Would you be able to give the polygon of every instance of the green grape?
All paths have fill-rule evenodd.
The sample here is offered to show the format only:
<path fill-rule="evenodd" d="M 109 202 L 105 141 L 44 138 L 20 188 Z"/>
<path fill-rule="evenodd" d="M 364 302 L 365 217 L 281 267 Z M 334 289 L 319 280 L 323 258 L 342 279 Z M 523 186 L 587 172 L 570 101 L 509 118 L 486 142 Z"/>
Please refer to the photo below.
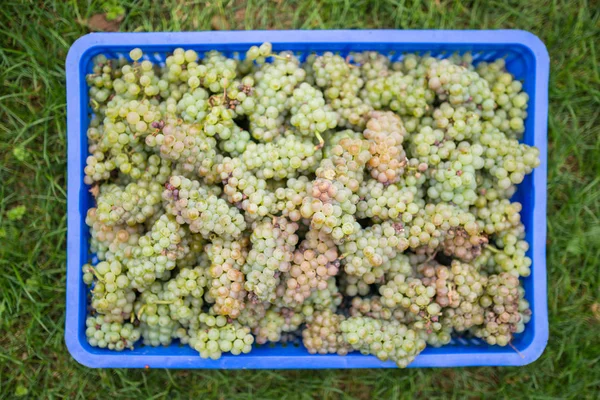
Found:
<path fill-rule="evenodd" d="M 146 137 L 146 145 L 159 149 L 161 157 L 164 159 L 174 161 L 185 173 L 193 173 L 203 167 L 209 166 L 210 167 L 217 157 L 217 143 L 215 139 L 204 134 L 199 125 L 169 125 L 164 126 L 156 135 L 150 135 Z"/>
<path fill-rule="evenodd" d="M 324 89 L 325 99 L 332 109 L 338 113 L 338 126 L 351 128 L 354 127 L 362 128 L 365 126 L 368 114 L 373 108 L 362 100 L 358 95 L 360 90 L 364 86 L 364 81 L 360 76 L 360 70 L 346 61 L 340 56 L 327 52 L 322 55 L 314 58 L 312 65 L 313 78 L 316 86 Z"/>
<path fill-rule="evenodd" d="M 357 211 L 356 215 L 360 218 L 369 218 L 376 222 L 380 222 L 389 220 L 394 221 L 401 221 L 404 213 L 412 211 L 418 210 L 424 207 L 424 200 L 420 197 L 416 187 L 397 184 L 391 184 L 387 186 L 378 181 L 372 180 L 368 180 L 362 183 L 358 192 L 360 200 L 357 206 Z"/>
<path fill-rule="evenodd" d="M 112 184 L 103 185 L 100 190 L 100 193 L 97 199 L 96 216 L 97 221 L 107 226 L 120 225 L 126 224 L 132 226 L 142 223 L 159 211 L 161 207 L 160 198 L 160 192 L 163 186 L 156 182 L 147 182 L 139 180 L 131 183 L 124 187 Z"/>
<path fill-rule="evenodd" d="M 235 321 L 228 323 L 225 317 L 221 316 L 216 318 L 206 314 L 200 314 L 201 329 L 190 330 L 189 344 L 194 350 L 198 351 L 201 358 L 219 359 L 225 351 L 234 355 L 249 353 L 254 342 L 254 338 L 250 333 L 250 329 L 241 325 Z"/>
<path fill-rule="evenodd" d="M 257 178 L 262 179 L 271 179 L 280 180 L 288 178 L 300 173 L 306 174 L 314 171 L 316 166 L 321 159 L 321 153 L 320 149 L 316 148 L 310 140 L 305 140 L 293 135 L 276 138 L 272 143 L 248 143 L 247 147 L 240 157 L 248 171 L 254 172 Z"/>
<path fill-rule="evenodd" d="M 211 278 L 209 293 L 216 303 L 213 307 L 215 313 L 228 316 L 232 318 L 237 318 L 245 307 L 245 300 L 247 293 L 244 287 L 245 281 L 245 277 L 241 270 L 245 264 L 249 245 L 247 238 L 243 238 L 237 241 L 226 241 L 216 237 L 205 249 L 211 264 L 209 269 L 209 273 Z"/>
<path fill-rule="evenodd" d="M 288 221 L 284 218 L 273 218 L 273 219 L 255 223 L 250 239 L 252 246 L 242 271 L 246 274 L 245 289 L 253 293 L 258 299 L 271 301 L 275 300 L 275 291 L 280 279 L 279 276 L 281 272 L 286 272 L 290 270 L 293 257 L 293 252 L 298 240 L 296 233 L 299 224 Z"/>
<path fill-rule="evenodd" d="M 226 57 L 218 51 L 208 51 L 205 55 L 201 65 L 196 68 L 199 80 L 205 88 L 210 90 L 213 93 L 222 93 L 224 89 L 228 88 L 235 79 L 237 66 L 237 61 Z"/>
<path fill-rule="evenodd" d="M 382 320 L 396 320 L 404 323 L 408 323 L 414 321 L 414 315 L 406 312 L 401 308 L 391 308 L 384 305 L 380 296 L 374 296 L 367 298 L 357 296 L 352 298 L 351 306 L 349 312 L 352 317 L 358 317 L 356 316 L 367 317 Z"/>
<path fill-rule="evenodd" d="M 104 348 L 116 351 L 121 351 L 127 348 L 132 349 L 141 336 L 140 328 L 136 328 L 130 323 L 106 322 L 102 316 L 88 316 L 86 320 L 86 337 L 89 344 L 94 347 Z"/>
<path fill-rule="evenodd" d="M 175 268 L 177 259 L 183 259 L 189 251 L 189 247 L 185 246 L 182 241 L 186 231 L 176 222 L 174 217 L 170 217 L 166 215 L 162 215 L 152 226 L 151 230 L 139 239 L 138 244 L 133 250 L 130 258 L 124 261 L 127 268 L 127 276 L 130 280 L 132 287 L 140 291 L 144 290 L 154 283 L 157 278 L 168 278 L 169 272 Z"/>
<path fill-rule="evenodd" d="M 306 75 L 297 58 L 289 53 L 282 53 L 271 63 L 264 64 L 254 75 L 255 87 L 251 96 L 247 101 L 247 108 L 251 110 L 247 115 L 250 123 L 250 132 L 253 138 L 262 142 L 270 142 L 284 131 L 283 124 L 287 113 L 288 101 L 297 85 L 304 81 Z"/>
<path fill-rule="evenodd" d="M 417 69 L 410 71 L 413 73 L 393 72 L 387 76 L 381 77 L 377 77 L 367 81 L 364 88 L 361 92 L 361 96 L 367 104 L 375 109 L 389 109 L 403 117 L 412 117 L 421 118 L 429 114 L 435 99 L 435 94 L 427 85 L 427 73 L 424 67 L 431 60 L 427 58 L 423 60 L 424 64 Z"/>
<path fill-rule="evenodd" d="M 361 53 L 351 53 L 353 61 L 359 66 L 362 78 L 366 81 L 380 77 L 386 77 L 390 72 L 391 63 L 388 57 L 375 51 L 366 51 Z"/>
<path fill-rule="evenodd" d="M 340 246 L 340 251 L 346 256 L 342 261 L 346 274 L 359 276 L 369 284 L 373 283 L 382 276 L 385 271 L 382 267 L 399 253 L 404 251 L 408 248 L 409 244 L 406 238 L 399 236 L 394 224 L 387 222 L 379 224 L 375 224 L 352 235 Z"/>
<path fill-rule="evenodd" d="M 322 92 L 307 83 L 301 83 L 298 88 L 294 89 L 292 97 L 289 99 L 291 116 L 290 121 L 291 125 L 295 127 L 300 134 L 304 136 L 309 136 L 316 135 L 318 138 L 324 132 L 328 130 L 333 129 L 337 126 L 338 115 L 329 108 L 325 103 Z"/>
<path fill-rule="evenodd" d="M 89 264 L 83 265 L 84 282 L 89 285 L 93 285 L 91 305 L 98 313 L 112 316 L 111 321 L 116 322 L 122 322 L 130 318 L 136 297 L 135 293 L 130 287 L 130 282 L 120 262 L 115 260 L 111 262 L 103 261 L 93 267 Z"/>
<path fill-rule="evenodd" d="M 275 189 L 276 207 L 276 211 L 292 221 L 297 222 L 302 219 L 300 208 L 304 200 L 308 195 L 312 187 L 312 182 L 305 176 L 301 176 L 298 178 L 290 178 L 286 181 L 286 185 L 287 186 Z"/>
<path fill-rule="evenodd" d="M 287 308 L 272 308 L 267 311 L 258 324 L 252 331 L 257 344 L 264 344 L 268 342 L 277 342 L 281 341 L 282 334 L 297 331 L 304 320 L 303 315 Z"/>
<path fill-rule="evenodd" d="M 165 208 L 168 213 L 174 216 L 176 221 L 180 224 L 188 224 L 191 232 L 199 233 L 208 240 L 214 234 L 227 239 L 239 238 L 246 226 L 243 216 L 237 208 L 230 207 L 226 201 L 204 189 L 198 181 L 190 180 L 182 176 L 172 176 L 167 184 L 162 196 L 167 203 Z"/>
<path fill-rule="evenodd" d="M 361 353 L 374 355 L 382 361 L 391 360 L 395 362 L 400 368 L 405 368 L 426 346 L 426 342 L 419 336 L 418 332 L 397 321 L 381 321 L 376 319 L 365 317 L 352 317 L 341 322 L 340 329 L 343 334 L 344 341 L 350 345 L 353 349 L 361 351 Z"/>
<path fill-rule="evenodd" d="M 521 138 L 525 130 L 524 121 L 527 117 L 527 109 L 529 98 L 528 94 L 523 90 L 523 82 L 514 79 L 511 74 L 506 71 L 504 59 L 499 59 L 491 63 L 482 62 L 477 65 L 476 69 L 478 73 L 489 85 L 494 95 L 497 108 L 493 114 L 487 114 L 483 117 L 491 122 L 509 137 L 514 138 Z"/>
<path fill-rule="evenodd" d="M 266 180 L 258 178 L 251 172 L 247 170 L 240 158 L 232 158 L 226 157 L 216 166 L 214 176 L 225 185 L 223 191 L 225 197 L 228 202 L 245 211 L 246 218 L 252 220 L 256 220 L 277 212 L 276 207 L 277 200 L 274 193 L 269 190 Z"/>
<path fill-rule="evenodd" d="M 317 290 L 313 291 L 309 297 L 302 303 L 302 313 L 310 317 L 315 311 L 320 311 L 329 310 L 334 311 L 339 308 L 343 300 L 343 296 L 340 292 L 335 278 L 333 276 L 326 280 L 326 285 L 324 289 L 317 288 Z M 334 263 L 334 267 L 329 268 L 336 268 L 339 272 L 339 261 Z"/>
<path fill-rule="evenodd" d="M 350 297 L 359 296 L 367 296 L 371 291 L 371 286 L 360 277 L 352 275 L 344 274 L 340 274 L 340 289 L 343 295 Z"/>

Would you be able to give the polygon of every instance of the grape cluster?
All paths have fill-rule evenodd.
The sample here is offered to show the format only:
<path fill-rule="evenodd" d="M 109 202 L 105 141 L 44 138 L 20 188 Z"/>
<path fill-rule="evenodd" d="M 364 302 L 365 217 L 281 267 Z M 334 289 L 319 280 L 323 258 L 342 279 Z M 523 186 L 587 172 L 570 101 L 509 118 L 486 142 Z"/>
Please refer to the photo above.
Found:
<path fill-rule="evenodd" d="M 283 334 L 297 331 L 304 321 L 304 317 L 302 314 L 287 308 L 270 308 L 265 314 L 258 323 L 256 327 L 252 331 L 256 341 L 259 344 L 264 344 L 268 342 L 280 342 Z"/>
<path fill-rule="evenodd" d="M 286 52 L 281 54 L 270 63 L 266 63 L 253 75 L 256 83 L 252 96 L 253 110 L 248 113 L 251 134 L 257 140 L 264 142 L 272 141 L 282 133 L 282 126 L 289 109 L 289 99 L 297 85 L 304 81 L 306 73 L 300 66 L 299 60 L 290 53 Z"/>
<path fill-rule="evenodd" d="M 361 76 L 365 82 L 381 77 L 387 77 L 390 73 L 391 63 L 388 57 L 375 51 L 366 51 L 361 53 L 352 53 L 351 55 L 354 63 L 359 66 Z"/>
<path fill-rule="evenodd" d="M 391 360 L 395 362 L 399 367 L 403 368 L 413 361 L 416 356 L 425 349 L 426 345 L 425 341 L 419 336 L 418 332 L 395 320 L 389 321 L 384 321 L 367 317 L 352 317 L 340 323 L 340 328 L 345 342 L 349 344 L 352 348 L 359 351 L 364 354 L 371 354 L 383 361 Z"/>
<path fill-rule="evenodd" d="M 299 224 L 285 220 L 285 218 L 275 218 L 269 220 L 255 223 L 250 240 L 252 245 L 242 271 L 246 274 L 245 288 L 261 300 L 274 301 L 276 288 L 279 282 L 281 273 L 290 271 L 294 250 L 298 240 L 296 233 Z"/>
<path fill-rule="evenodd" d="M 458 105 L 471 102 L 483 105 L 490 94 L 489 84 L 474 71 L 448 59 L 432 61 L 428 68 L 428 87 L 435 92 L 437 97 L 442 101 L 447 101 L 453 105 Z"/>
<path fill-rule="evenodd" d="M 137 181 L 129 183 L 126 187 L 115 184 L 110 184 L 102 185 L 100 192 L 96 200 L 95 217 L 97 221 L 104 225 L 110 226 L 126 224 L 132 226 L 145 222 L 147 219 L 160 212 L 161 206 L 161 198 L 160 193 L 162 189 L 162 185 L 157 182 L 151 182 Z"/>
<path fill-rule="evenodd" d="M 181 268 L 176 276 L 172 278 L 164 284 L 163 293 L 163 300 L 168 303 L 171 318 L 177 321 L 184 326 L 193 325 L 197 322 L 193 320 L 204 303 L 204 295 L 209 284 L 207 273 L 205 266 L 201 264 L 193 268 Z"/>
<path fill-rule="evenodd" d="M 102 316 L 95 317 L 91 316 L 86 319 L 86 337 L 91 346 L 95 347 L 104 348 L 117 351 L 121 351 L 127 348 L 133 349 L 135 343 L 140 339 L 141 335 L 140 330 L 130 323 L 106 322 Z"/>
<path fill-rule="evenodd" d="M 323 149 L 323 154 L 324 158 L 330 158 L 333 150 L 335 146 L 339 144 L 342 139 L 348 138 L 355 139 L 359 139 L 363 137 L 361 132 L 357 132 L 348 128 L 343 130 L 326 132 L 324 139 L 325 143 Z"/>
<path fill-rule="evenodd" d="M 245 211 L 245 215 L 247 219 L 254 220 L 276 213 L 276 204 L 277 200 L 274 193 L 269 188 L 266 180 L 259 178 L 249 170 L 243 163 L 240 158 L 233 158 L 225 157 L 216 167 L 216 175 L 224 185 L 223 190 L 225 196 L 228 202 Z"/>
<path fill-rule="evenodd" d="M 219 149 L 223 152 L 231 156 L 236 157 L 243 153 L 251 142 L 249 132 L 234 124 L 231 128 L 225 129 L 219 134 Z"/>
<path fill-rule="evenodd" d="M 490 276 L 485 289 L 485 295 L 480 298 L 480 304 L 484 309 L 483 324 L 472 328 L 474 335 L 484 339 L 489 344 L 494 345 L 505 346 L 511 341 L 513 334 L 522 332 L 524 328 L 524 323 L 529 320 L 531 313 L 528 303 L 522 298 L 522 294 L 519 290 L 519 283 L 518 278 L 508 273 L 500 273 L 502 274 Z"/>
<path fill-rule="evenodd" d="M 211 263 L 208 273 L 212 279 L 210 283 L 209 295 L 214 302 L 214 310 L 215 314 L 230 316 L 233 318 L 237 318 L 245 306 L 245 300 L 247 293 L 244 287 L 245 281 L 245 276 L 241 269 L 245 264 L 248 253 L 248 239 L 246 238 L 236 241 L 226 241 L 216 237 L 212 242 L 206 245 L 205 250 Z"/>
<path fill-rule="evenodd" d="M 338 251 L 333 241 L 324 231 L 311 229 L 306 233 L 305 240 L 301 242 L 293 256 L 292 264 L 285 278 L 285 292 L 282 298 L 284 302 L 295 303 L 302 304 L 311 294 L 314 290 L 324 290 L 328 288 L 328 279 L 337 275 L 339 270 L 340 264 L 338 260 Z"/>
<path fill-rule="evenodd" d="M 165 208 L 168 213 L 174 216 L 178 223 L 188 225 L 191 232 L 199 233 L 208 240 L 212 234 L 228 239 L 239 238 L 246 227 L 244 218 L 238 209 L 229 205 L 226 201 L 211 193 L 202 187 L 198 181 L 188 179 L 182 176 L 171 176 L 162 197 L 167 203 Z"/>
<path fill-rule="evenodd" d="M 389 221 L 401 221 L 404 214 L 407 213 L 414 215 L 425 206 L 422 196 L 415 187 L 392 184 L 386 186 L 380 182 L 375 180 L 368 180 L 361 184 L 358 193 L 360 199 L 357 205 L 357 211 L 356 215 L 360 218 L 369 218 L 376 222 Z"/>
<path fill-rule="evenodd" d="M 201 64 L 197 67 L 195 72 L 191 72 L 188 81 L 188 85 L 193 89 L 196 85 L 196 81 L 190 81 L 195 75 L 198 79 L 200 84 L 214 93 L 220 93 L 225 89 L 229 87 L 234 80 L 236 76 L 237 63 L 235 59 L 228 58 L 221 53 L 215 50 L 207 52 Z"/>
<path fill-rule="evenodd" d="M 145 141 L 148 146 L 159 149 L 162 158 L 176 162 L 179 168 L 187 174 L 194 175 L 198 169 L 214 161 L 217 154 L 216 148 L 217 144 L 215 138 L 205 135 L 199 125 L 191 125 L 183 124 L 181 125 L 166 125 L 156 134 L 148 135 Z"/>
<path fill-rule="evenodd" d="M 307 174 L 314 171 L 316 166 L 321 159 L 321 151 L 310 140 L 306 140 L 294 135 L 277 137 L 274 142 L 263 144 L 249 143 L 245 150 L 240 157 L 246 168 L 254 174 L 260 179 L 271 179 L 280 180 L 285 179 L 302 174 Z"/>
<path fill-rule="evenodd" d="M 167 346 L 171 344 L 180 326 L 178 322 L 172 318 L 170 306 L 172 300 L 164 300 L 164 297 L 168 297 L 169 292 L 162 292 L 163 285 L 156 281 L 147 291 L 143 292 L 136 302 L 135 307 L 136 316 L 140 324 L 141 337 L 145 345 L 156 347 L 161 346 Z"/>
<path fill-rule="evenodd" d="M 91 252 L 95 253 L 99 259 L 108 261 L 119 260 L 119 261 L 131 256 L 132 247 L 137 245 L 140 235 L 144 233 L 140 225 L 135 225 L 131 226 L 125 225 L 106 225 L 100 222 L 97 217 L 97 208 L 90 208 L 87 213 L 85 222 L 90 228 L 91 237 L 90 240 L 90 248 Z"/>
<path fill-rule="evenodd" d="M 364 133 L 364 137 L 369 140 L 371 157 L 367 165 L 372 177 L 378 181 L 387 184 L 397 182 L 404 172 L 404 169 L 407 165 L 407 159 L 406 154 L 402 146 L 406 132 L 399 117 L 395 114 L 391 112 L 374 112 L 370 114 L 371 119 L 367 123 Z"/>
<path fill-rule="evenodd" d="M 298 88 L 294 89 L 292 96 L 289 101 L 290 103 L 290 111 L 291 115 L 290 120 L 291 125 L 295 127 L 300 135 L 307 136 L 316 135 L 318 138 L 324 132 L 337 126 L 337 113 L 331 111 L 329 106 L 326 105 L 322 92 L 305 82 L 300 84 Z"/>
<path fill-rule="evenodd" d="M 361 71 L 356 67 L 340 56 L 326 51 L 323 55 L 313 58 L 311 66 L 314 81 L 317 86 L 324 89 L 324 95 L 333 110 L 338 111 L 338 126 L 347 127 L 351 128 L 355 126 L 362 129 L 366 125 L 367 115 L 373 108 L 363 101 L 359 95 L 360 89 L 364 86 L 364 81 L 361 77 Z"/>
<path fill-rule="evenodd" d="M 329 310 L 319 311 L 312 315 L 306 327 L 302 332 L 302 342 L 310 354 L 331 354 L 346 355 L 350 350 L 350 346 L 344 341 L 340 327 L 341 322 L 344 321 L 344 317 Z"/>
<path fill-rule="evenodd" d="M 400 252 L 402 252 L 408 248 L 408 241 L 400 235 L 393 223 L 385 222 L 380 224 L 375 224 L 367 228 L 360 230 L 358 233 L 351 236 L 339 247 L 345 257 L 343 260 L 344 269 L 347 274 L 359 276 L 367 283 L 373 283 L 382 276 L 385 271 L 383 267 Z"/>
<path fill-rule="evenodd" d="M 343 301 L 343 297 L 338 288 L 336 279 L 334 277 L 330 277 L 327 281 L 324 289 L 318 288 L 312 292 L 311 295 L 306 299 L 302 305 L 302 312 L 306 315 L 310 316 L 315 311 L 322 311 L 327 310 L 336 311 Z"/>
<path fill-rule="evenodd" d="M 511 200 L 521 182 L 539 165 L 539 150 L 518 141 L 526 130 L 528 96 L 524 84 L 507 72 L 504 59 L 476 64 L 469 53 L 439 58 L 409 54 L 391 56 L 374 51 L 345 54 L 325 53 L 302 56 L 266 43 L 249 47 L 243 60 L 213 50 L 201 55 L 190 49 L 174 49 L 162 63 L 154 63 L 139 48 L 116 60 L 97 55 L 88 77 L 90 113 L 86 134 L 88 151 L 83 179 L 95 201 L 85 217 L 90 230 L 90 261 L 82 265 L 82 279 L 90 288 L 86 336 L 91 346 L 120 351 L 133 348 L 140 342 L 148 346 L 190 345 L 203 358 L 219 359 L 225 352 L 234 355 L 250 352 L 254 343 L 302 343 L 309 353 L 344 355 L 356 350 L 405 367 L 427 347 L 445 346 L 458 335 L 500 346 L 511 345 L 532 316 L 520 278 L 530 276 L 532 268 L 521 204 Z"/>
<path fill-rule="evenodd" d="M 392 67 L 393 71 L 389 71 L 366 81 L 365 87 L 361 91 L 361 98 L 372 107 L 378 110 L 388 108 L 402 117 L 412 117 L 421 118 L 429 114 L 435 99 L 435 92 L 428 87 L 428 75 L 429 67 L 436 59 L 429 57 L 420 57 L 409 53 L 401 62 L 395 63 Z"/>
<path fill-rule="evenodd" d="M 392 274 L 385 284 L 380 286 L 381 301 L 383 305 L 391 309 L 399 308 L 400 307 L 416 315 L 420 315 L 425 312 L 427 316 L 439 316 L 441 308 L 440 305 L 434 302 L 434 298 L 436 295 L 436 287 L 432 285 L 428 285 L 421 279 L 400 273 Z"/>
<path fill-rule="evenodd" d="M 488 82 L 490 88 L 491 88 L 495 103 L 494 112 L 483 116 L 484 118 L 510 137 L 517 138 L 521 137 L 525 129 L 524 121 L 527 116 L 527 105 L 529 98 L 527 94 L 523 90 L 523 84 L 520 80 L 515 80 L 513 76 L 505 70 L 505 59 L 499 59 L 491 63 L 482 62 L 477 65 L 476 70 L 481 77 Z"/>
<path fill-rule="evenodd" d="M 481 231 L 478 223 L 473 215 L 450 203 L 439 203 L 435 204 L 427 204 L 422 208 L 418 209 L 413 207 L 403 214 L 401 221 L 396 222 L 394 226 L 407 240 L 410 248 L 414 250 L 423 250 L 424 247 L 431 251 L 437 250 L 444 241 L 446 237 L 453 235 L 458 231 L 467 236 L 475 243 L 479 243 L 483 240 Z"/>
<path fill-rule="evenodd" d="M 316 171 L 316 178 L 313 183 L 310 196 L 305 198 L 300 210 L 302 217 L 311 219 L 311 228 L 316 229 L 323 229 L 326 233 L 330 233 L 335 241 L 339 242 L 345 237 L 357 232 L 359 227 L 354 216 L 358 199 L 356 194 L 364 177 L 364 168 L 370 157 L 367 140 L 344 138 L 331 151 L 331 158 L 323 159 Z"/>
<path fill-rule="evenodd" d="M 84 181 L 88 184 L 99 181 L 107 180 L 113 171 L 134 176 L 144 170 L 148 156 L 145 152 L 142 144 L 144 137 L 154 131 L 154 126 L 160 123 L 161 113 L 155 106 L 147 100 L 138 101 L 134 100 L 127 101 L 117 95 L 102 111 L 106 113 L 102 126 L 94 127 L 99 122 L 98 118 L 94 119 L 87 133 L 89 144 L 88 148 L 91 155 L 86 159 L 85 176 Z"/>
<path fill-rule="evenodd" d="M 237 355 L 250 352 L 255 339 L 250 333 L 250 329 L 241 325 L 236 321 L 228 323 L 226 318 L 222 316 L 214 317 L 207 314 L 200 314 L 199 319 L 201 326 L 198 330 L 194 329 L 190 330 L 189 346 L 199 352 L 200 357 L 204 358 L 219 359 L 223 352 L 228 352 L 234 355 Z"/>
<path fill-rule="evenodd" d="M 152 226 L 150 231 L 140 238 L 137 246 L 133 249 L 131 257 L 125 260 L 124 263 L 127 268 L 127 276 L 130 280 L 132 287 L 141 291 L 145 289 L 157 279 L 168 278 L 170 275 L 170 271 L 176 267 L 176 260 L 184 258 L 189 251 L 189 247 L 183 242 L 183 238 L 186 234 L 185 229 L 175 221 L 174 217 L 170 217 L 166 215 L 162 215 Z"/>
<path fill-rule="evenodd" d="M 289 178 L 286 182 L 285 187 L 280 187 L 275 190 L 276 206 L 276 213 L 280 213 L 284 216 L 295 222 L 296 222 L 303 218 L 300 212 L 300 208 L 304 200 L 308 195 L 312 187 L 312 182 L 305 176 L 301 176 L 297 178 Z"/>
<path fill-rule="evenodd" d="M 477 269 L 471 265 L 454 260 L 450 267 L 438 265 L 427 265 L 420 270 L 425 285 L 436 288 L 435 303 L 442 307 L 445 313 L 444 317 L 449 318 L 444 325 L 452 327 L 456 331 L 461 332 L 471 327 L 482 323 L 482 309 L 478 303 L 487 284 L 487 278 L 479 273 Z"/>
<path fill-rule="evenodd" d="M 381 296 L 373 296 L 368 298 L 356 296 L 352 300 L 349 314 L 354 317 L 359 317 L 357 316 L 373 318 L 379 320 L 392 320 L 392 319 L 404 322 L 411 322 L 412 320 L 406 312 L 401 308 L 392 307 L 392 308 L 384 306 Z"/>
<path fill-rule="evenodd" d="M 123 265 L 117 260 L 111 262 L 103 261 L 99 263 L 94 267 L 88 264 L 83 266 L 83 278 L 85 283 L 89 285 L 93 285 L 91 305 L 99 314 L 103 314 L 109 316 L 110 320 L 116 322 L 122 322 L 130 317 L 133 310 L 134 302 L 136 298 L 135 294 L 131 288 L 129 279 L 123 270 Z"/>

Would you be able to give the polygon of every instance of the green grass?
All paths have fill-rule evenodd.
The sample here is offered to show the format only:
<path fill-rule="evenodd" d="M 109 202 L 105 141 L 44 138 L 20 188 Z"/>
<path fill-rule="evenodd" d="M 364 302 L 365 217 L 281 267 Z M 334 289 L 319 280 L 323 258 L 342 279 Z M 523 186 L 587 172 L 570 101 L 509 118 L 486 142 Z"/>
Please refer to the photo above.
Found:
<path fill-rule="evenodd" d="M 241 1 L 162 1 L 148 0 L 120 2 L 128 10 L 121 31 L 198 30 L 211 29 L 211 20 L 225 21 L 231 29 L 326 28 L 517 28 L 532 31 L 546 43 L 551 57 L 549 138 L 548 270 L 550 325 L 550 339 L 546 351 L 538 361 L 524 368 L 483 368 L 420 370 L 242 371 L 91 370 L 76 363 L 69 355 L 63 341 L 65 281 L 66 223 L 66 109 L 64 61 L 71 42 L 88 32 L 84 20 L 101 10 L 106 1 L 47 1 L 5 0 L 0 8 L 0 236 L 0 397 L 61 398 L 190 398 L 195 397 L 229 399 L 298 398 L 351 399 L 356 398 L 469 397 L 594 398 L 600 389 L 600 341 L 597 334 L 600 327 L 600 139 L 600 9 L 597 2 L 576 0 L 415 1 L 368 1 L 364 0 L 292 1 L 253 0 L 245 6 Z M 25 205 L 26 211 L 21 220 L 8 210 Z"/>

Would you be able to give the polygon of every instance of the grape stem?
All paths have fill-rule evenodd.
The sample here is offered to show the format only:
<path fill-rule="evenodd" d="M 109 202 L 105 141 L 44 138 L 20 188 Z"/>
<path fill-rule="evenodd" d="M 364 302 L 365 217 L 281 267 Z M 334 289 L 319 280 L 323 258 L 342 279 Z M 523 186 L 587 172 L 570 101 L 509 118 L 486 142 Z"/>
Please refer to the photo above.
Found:
<path fill-rule="evenodd" d="M 152 302 L 152 304 L 160 304 L 158 305 L 172 304 L 176 301 L 174 300 L 169 301 L 163 300 L 160 300 Z"/>
<path fill-rule="evenodd" d="M 140 309 L 137 314 L 138 321 L 139 320 L 141 320 L 141 317 L 147 306 L 147 304 L 144 304 Z"/>
<path fill-rule="evenodd" d="M 90 266 L 89 265 L 88 270 L 92 272 L 97 279 L 102 282 L 104 282 L 104 280 L 92 266 Z"/>
<path fill-rule="evenodd" d="M 360 63 L 359 65 L 355 65 L 351 63 L 350 55 L 348 55 L 347 57 L 346 55 L 345 61 L 349 68 L 355 68 L 360 67 Z"/>
<path fill-rule="evenodd" d="M 291 59 L 291 55 L 289 54 L 285 55 L 287 56 L 282 56 L 275 54 L 272 53 L 266 56 L 267 57 L 272 57 L 276 59 L 283 60 L 285 60 L 286 61 Z"/>
<path fill-rule="evenodd" d="M 525 358 L 523 354 L 512 344 L 512 341 L 509 341 L 508 343 L 511 348 L 523 359 Z"/>
<path fill-rule="evenodd" d="M 319 141 L 319 144 L 315 146 L 315 150 L 317 150 L 321 149 L 324 145 L 325 142 L 323 138 L 319 132 L 315 132 L 315 135 Z"/>
<path fill-rule="evenodd" d="M 425 262 L 426 263 L 434 259 L 436 256 L 438 252 L 437 250 L 427 258 Z"/>
<path fill-rule="evenodd" d="M 496 248 L 493 246 L 489 245 L 485 245 L 484 247 L 495 253 L 500 253 L 500 250 Z"/>

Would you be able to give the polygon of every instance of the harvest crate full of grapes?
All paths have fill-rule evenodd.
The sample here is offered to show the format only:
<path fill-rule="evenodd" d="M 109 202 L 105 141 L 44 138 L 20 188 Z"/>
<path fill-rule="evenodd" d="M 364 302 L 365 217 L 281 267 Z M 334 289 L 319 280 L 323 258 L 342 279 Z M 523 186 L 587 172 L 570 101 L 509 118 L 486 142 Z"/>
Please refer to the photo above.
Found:
<path fill-rule="evenodd" d="M 69 151 L 68 273 L 66 342 L 75 359 L 92 367 L 233 368 L 346 368 L 427 366 L 522 365 L 539 357 L 548 338 L 545 269 L 546 135 L 548 60 L 543 44 L 531 34 L 519 31 L 285 31 L 154 34 L 89 34 L 74 44 L 67 60 Z"/>

